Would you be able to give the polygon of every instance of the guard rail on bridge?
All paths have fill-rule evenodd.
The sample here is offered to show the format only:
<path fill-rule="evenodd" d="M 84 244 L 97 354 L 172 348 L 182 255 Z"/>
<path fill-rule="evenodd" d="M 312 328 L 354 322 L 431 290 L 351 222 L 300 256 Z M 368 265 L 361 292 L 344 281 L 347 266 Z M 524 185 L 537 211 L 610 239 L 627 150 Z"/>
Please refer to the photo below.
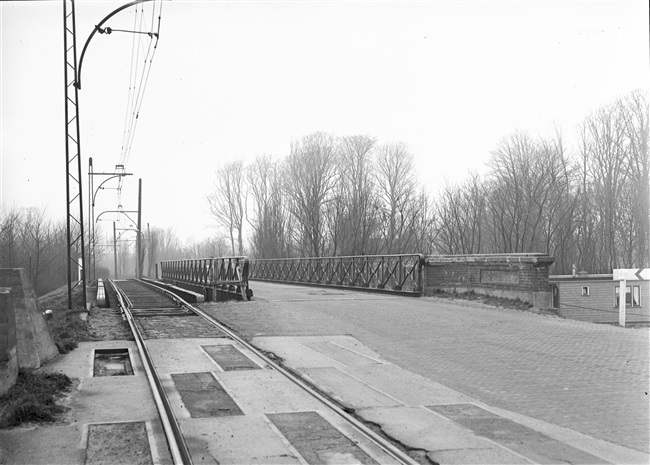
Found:
<path fill-rule="evenodd" d="M 193 290 L 199 290 L 206 295 L 206 300 L 217 300 L 219 294 L 223 292 L 241 296 L 243 300 L 250 300 L 253 294 L 248 284 L 249 274 L 249 259 L 240 255 L 236 257 L 228 257 L 164 261 L 160 263 L 162 280 L 183 287 Z"/>
<path fill-rule="evenodd" d="M 421 295 L 423 291 L 423 274 L 424 256 L 420 254 L 406 254 L 404 255 L 375 255 L 332 257 L 270 259 L 253 259 L 250 263 L 249 279 L 316 285 L 349 287 L 379 291 L 396 292 L 408 295 Z"/>

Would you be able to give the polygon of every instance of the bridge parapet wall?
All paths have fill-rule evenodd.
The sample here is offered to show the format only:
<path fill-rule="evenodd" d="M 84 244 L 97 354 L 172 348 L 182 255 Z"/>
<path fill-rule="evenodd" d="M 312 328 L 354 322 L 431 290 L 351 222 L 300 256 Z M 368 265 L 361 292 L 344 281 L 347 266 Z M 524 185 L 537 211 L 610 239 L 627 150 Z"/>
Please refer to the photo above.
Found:
<path fill-rule="evenodd" d="M 540 308 L 548 308 L 552 306 L 549 283 L 549 267 L 554 262 L 554 258 L 546 254 L 478 254 L 476 255 L 433 255 L 425 257 L 424 284 L 425 295 L 431 295 L 437 291 L 456 292 L 472 292 L 492 296 L 519 299 Z"/>

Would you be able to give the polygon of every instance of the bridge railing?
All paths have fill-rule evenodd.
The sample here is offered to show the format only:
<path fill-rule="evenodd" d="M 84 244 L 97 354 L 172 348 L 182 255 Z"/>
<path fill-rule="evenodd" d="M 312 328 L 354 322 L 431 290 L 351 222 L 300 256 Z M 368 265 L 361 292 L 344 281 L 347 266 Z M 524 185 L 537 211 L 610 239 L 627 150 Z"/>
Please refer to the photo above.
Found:
<path fill-rule="evenodd" d="M 249 261 L 247 257 L 241 256 L 230 257 L 208 258 L 165 261 L 160 263 L 161 277 L 164 280 L 186 285 L 241 294 L 244 299 L 249 299 L 252 294 L 249 289 L 248 283 L 249 277 Z"/>
<path fill-rule="evenodd" d="M 424 256 L 420 254 L 406 254 L 402 255 L 374 255 L 306 258 L 254 259 L 250 261 L 249 279 L 331 286 L 352 287 L 417 295 L 421 295 L 423 291 L 423 274 Z"/>

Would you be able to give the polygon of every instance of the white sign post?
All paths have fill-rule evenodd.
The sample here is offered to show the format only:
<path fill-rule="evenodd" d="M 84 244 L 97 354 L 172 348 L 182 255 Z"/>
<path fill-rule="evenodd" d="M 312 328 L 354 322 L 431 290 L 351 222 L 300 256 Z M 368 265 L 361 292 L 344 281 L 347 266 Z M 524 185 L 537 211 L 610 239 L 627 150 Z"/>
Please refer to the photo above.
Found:
<path fill-rule="evenodd" d="M 613 281 L 619 281 L 619 325 L 625 328 L 626 296 L 627 295 L 626 288 L 626 281 L 650 280 L 650 268 L 644 269 L 613 269 Z"/>
<path fill-rule="evenodd" d="M 626 311 L 626 280 L 622 278 L 619 282 L 619 326 L 625 327 Z"/>

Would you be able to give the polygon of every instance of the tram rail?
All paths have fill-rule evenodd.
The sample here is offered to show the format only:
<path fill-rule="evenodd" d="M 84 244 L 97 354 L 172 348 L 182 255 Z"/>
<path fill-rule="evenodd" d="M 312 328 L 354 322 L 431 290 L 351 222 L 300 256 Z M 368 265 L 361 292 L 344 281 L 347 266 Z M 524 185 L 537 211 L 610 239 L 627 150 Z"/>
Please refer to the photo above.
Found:
<path fill-rule="evenodd" d="M 413 465 L 419 463 L 391 442 L 377 433 L 347 412 L 336 403 L 322 394 L 303 378 L 288 370 L 234 332 L 201 310 L 192 306 L 180 297 L 167 290 L 148 282 L 138 280 L 118 281 L 109 280 L 109 283 L 117 295 L 119 304 L 129 324 L 146 371 L 169 445 L 174 464 L 193 464 L 192 458 L 178 421 L 175 417 L 172 408 L 145 342 L 145 337 L 136 323 L 136 319 L 156 315 L 173 317 L 181 315 L 197 315 L 225 334 L 228 338 L 252 352 L 270 367 L 314 398 L 332 412 L 342 419 L 375 446 L 397 463 Z"/>
<path fill-rule="evenodd" d="M 118 305 L 125 316 L 135 340 L 137 348 L 143 364 L 160 417 L 173 461 L 175 465 L 192 464 L 191 455 L 172 410 L 170 403 L 145 344 L 143 336 L 135 323 L 132 312 L 133 304 L 128 292 L 116 284 L 114 280 L 108 280 L 118 299 Z M 171 309 L 177 307 L 177 305 L 172 306 L 168 305 L 163 308 Z"/>

